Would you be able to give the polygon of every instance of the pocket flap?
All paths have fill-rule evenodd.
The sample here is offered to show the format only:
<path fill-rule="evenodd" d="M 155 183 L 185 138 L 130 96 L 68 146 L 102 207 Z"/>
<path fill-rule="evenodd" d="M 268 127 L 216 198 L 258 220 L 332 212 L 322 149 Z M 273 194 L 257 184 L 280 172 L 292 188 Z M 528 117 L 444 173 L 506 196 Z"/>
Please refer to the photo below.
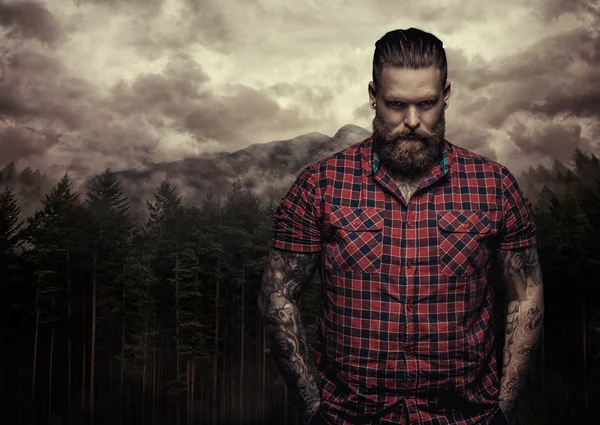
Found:
<path fill-rule="evenodd" d="M 438 224 L 441 229 L 449 232 L 472 233 L 485 233 L 489 231 L 491 227 L 491 221 L 489 216 L 485 212 L 477 210 L 449 210 L 447 211 L 438 212 Z"/>
<path fill-rule="evenodd" d="M 332 206 L 330 217 L 331 225 L 338 228 L 357 231 L 368 231 L 381 230 L 383 227 L 383 216 L 382 211 L 374 208 L 365 208 L 363 209 L 344 206 Z"/>

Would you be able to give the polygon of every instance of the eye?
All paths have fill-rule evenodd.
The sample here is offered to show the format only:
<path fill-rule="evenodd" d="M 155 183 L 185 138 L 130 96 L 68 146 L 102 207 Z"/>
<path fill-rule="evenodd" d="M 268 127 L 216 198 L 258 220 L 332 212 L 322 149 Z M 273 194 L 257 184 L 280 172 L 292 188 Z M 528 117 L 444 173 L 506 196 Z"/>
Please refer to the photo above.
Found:
<path fill-rule="evenodd" d="M 402 102 L 396 101 L 390 101 L 388 104 L 393 107 L 396 108 L 401 108 L 405 106 L 406 105 Z"/>
<path fill-rule="evenodd" d="M 421 102 L 421 105 L 426 107 L 430 107 L 434 105 L 436 103 L 432 100 L 428 100 Z"/>

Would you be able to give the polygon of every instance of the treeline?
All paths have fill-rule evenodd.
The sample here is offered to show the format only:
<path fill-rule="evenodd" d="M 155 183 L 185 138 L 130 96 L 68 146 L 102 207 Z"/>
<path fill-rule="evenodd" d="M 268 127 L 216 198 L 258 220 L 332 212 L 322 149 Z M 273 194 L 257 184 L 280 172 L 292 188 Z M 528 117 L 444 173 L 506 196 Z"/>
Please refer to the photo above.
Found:
<path fill-rule="evenodd" d="M 600 161 L 594 154 L 588 155 L 576 148 L 568 165 L 555 160 L 552 169 L 539 166 L 525 174 L 524 178 L 541 186 L 536 204 L 531 206 L 537 227 L 539 258 L 542 265 L 546 308 L 542 349 L 540 354 L 535 382 L 526 397 L 531 403 L 524 403 L 519 410 L 521 424 L 579 424 L 598 423 L 600 419 L 600 305 Z"/>
<path fill-rule="evenodd" d="M 75 193 L 67 174 L 46 194 L 39 210 L 23 219 L 15 189 L 16 170 L 5 167 L 0 175 L 0 284 L 0 423 L 33 424 L 294 424 L 297 420 L 292 393 L 288 393 L 270 357 L 256 305 L 257 290 L 261 281 L 276 202 L 266 202 L 237 182 L 222 196 L 208 192 L 201 205 L 185 205 L 177 188 L 165 179 L 147 204 L 147 219 L 134 221 L 120 182 L 109 169 L 94 178 L 84 194 Z M 584 424 L 598 418 L 600 359 L 600 163 L 595 156 L 576 151 L 569 167 L 557 161 L 552 168 L 530 169 L 528 179 L 545 181 L 535 205 L 531 205 L 538 228 L 538 240 L 546 294 L 546 316 L 543 345 L 529 391 L 523 397 L 516 424 Z M 317 275 L 299 302 L 312 356 L 319 292 Z M 503 311 L 497 310 L 499 346 L 503 341 Z"/>
<path fill-rule="evenodd" d="M 20 208 L 10 185 L 6 185 L 0 197 L 0 310 L 2 325 L 0 368 L 0 423 L 103 424 L 129 423 L 158 424 L 222 423 L 245 417 L 267 418 L 272 415 L 281 392 L 273 390 L 277 376 L 266 353 L 262 329 L 255 305 L 271 228 L 274 203 L 263 205 L 255 195 L 236 182 L 222 200 L 210 192 L 201 206 L 184 206 L 177 189 L 167 180 L 157 188 L 153 202 L 148 202 L 148 220 L 137 224 L 130 219 L 128 202 L 116 177 L 109 169 L 93 180 L 83 198 L 73 192 L 68 174 L 44 198 L 40 211 L 20 222 Z"/>

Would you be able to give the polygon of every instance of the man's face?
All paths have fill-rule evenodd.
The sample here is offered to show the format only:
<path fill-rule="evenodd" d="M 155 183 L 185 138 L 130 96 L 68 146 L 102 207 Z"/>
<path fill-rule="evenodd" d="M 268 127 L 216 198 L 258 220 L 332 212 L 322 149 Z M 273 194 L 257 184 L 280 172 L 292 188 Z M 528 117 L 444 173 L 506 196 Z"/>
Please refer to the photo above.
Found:
<path fill-rule="evenodd" d="M 434 68 L 409 69 L 385 65 L 383 69 L 378 90 L 374 86 L 372 81 L 369 85 L 370 104 L 376 103 L 376 113 L 373 123 L 373 137 L 374 149 L 379 153 L 381 162 L 396 176 L 413 176 L 426 172 L 441 158 L 443 142 L 445 134 L 445 123 L 444 104 L 448 104 L 450 93 L 450 81 L 443 88 L 440 69 Z"/>

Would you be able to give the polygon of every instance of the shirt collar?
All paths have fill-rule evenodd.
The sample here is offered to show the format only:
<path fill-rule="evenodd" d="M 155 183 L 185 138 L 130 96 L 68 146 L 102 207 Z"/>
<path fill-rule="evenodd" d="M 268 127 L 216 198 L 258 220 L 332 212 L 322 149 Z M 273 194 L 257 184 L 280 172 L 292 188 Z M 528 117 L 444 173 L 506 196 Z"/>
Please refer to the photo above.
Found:
<path fill-rule="evenodd" d="M 361 159 L 363 170 L 366 176 L 370 176 L 377 173 L 380 165 L 379 160 L 379 156 L 372 148 L 372 136 L 366 139 L 362 147 L 362 157 Z M 453 160 L 453 147 L 451 143 L 444 139 L 442 157 L 439 163 L 431 170 L 436 178 L 440 178 L 447 174 L 450 178 L 450 170 Z"/>

